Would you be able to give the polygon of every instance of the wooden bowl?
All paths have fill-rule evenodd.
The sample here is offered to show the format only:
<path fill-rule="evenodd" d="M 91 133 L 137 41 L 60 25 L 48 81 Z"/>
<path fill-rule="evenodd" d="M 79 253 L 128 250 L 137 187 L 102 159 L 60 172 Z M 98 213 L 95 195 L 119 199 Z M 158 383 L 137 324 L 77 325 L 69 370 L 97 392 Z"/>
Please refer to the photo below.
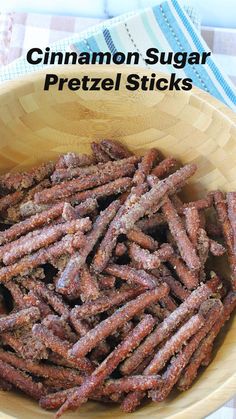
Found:
<path fill-rule="evenodd" d="M 123 87 L 118 91 L 113 92 L 58 91 L 56 87 L 47 92 L 43 91 L 45 72 L 35 74 L 1 86 L 0 99 L 0 174 L 10 170 L 19 170 L 50 159 L 55 159 L 58 155 L 67 151 L 88 152 L 90 141 L 104 138 L 119 139 L 138 154 L 151 147 L 156 147 L 166 153 L 180 158 L 184 163 L 191 162 L 197 163 L 199 170 L 188 188 L 190 195 L 196 197 L 203 196 L 206 190 L 221 188 L 227 191 L 236 189 L 236 135 L 235 114 L 219 102 L 207 94 L 194 88 L 191 92 L 152 92 L 142 91 L 130 92 L 124 87 L 127 74 L 138 71 L 129 67 L 87 66 L 82 69 L 66 66 L 56 71 L 60 77 L 80 77 L 86 74 L 96 77 L 109 77 L 114 78 L 117 71 L 122 72 Z M 118 408 L 97 403 L 88 403 L 78 412 L 65 415 L 65 417 L 80 417 L 84 419 L 101 418 L 154 418 L 158 416 L 164 418 L 181 419 L 194 417 L 200 419 L 233 397 L 236 391 L 236 321 L 231 320 L 218 340 L 218 347 L 213 362 L 203 372 L 189 391 L 181 394 L 174 394 L 165 402 L 159 404 L 149 403 L 130 416 L 122 413 Z M 13 417 L 25 419 L 52 417 L 52 413 L 41 410 L 36 403 L 20 394 L 0 392 L 0 418 Z M 142 74 L 150 74 L 145 69 Z"/>

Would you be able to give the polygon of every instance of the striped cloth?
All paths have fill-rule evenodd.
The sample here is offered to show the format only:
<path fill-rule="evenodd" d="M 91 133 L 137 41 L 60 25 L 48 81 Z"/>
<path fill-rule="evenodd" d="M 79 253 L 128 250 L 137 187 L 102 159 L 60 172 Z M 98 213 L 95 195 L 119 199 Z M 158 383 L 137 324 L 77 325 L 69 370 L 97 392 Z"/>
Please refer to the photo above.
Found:
<path fill-rule="evenodd" d="M 109 50 L 113 53 L 117 51 L 127 52 L 128 51 L 138 51 L 141 57 L 140 65 L 145 67 L 146 63 L 143 59 L 147 48 L 151 46 L 155 46 L 161 51 L 187 52 L 196 51 L 200 53 L 210 50 L 190 18 L 183 8 L 177 0 L 168 0 L 152 8 L 142 9 L 104 22 L 82 33 L 60 41 L 50 47 L 52 51 L 68 51 L 71 47 L 80 51 L 105 51 Z M 176 72 L 179 77 L 188 77 L 192 79 L 195 86 L 208 92 L 235 110 L 236 110 L 236 93 L 233 85 L 228 77 L 224 73 L 217 64 L 214 57 L 209 57 L 205 65 L 186 65 L 184 69 L 176 69 L 171 66 L 163 66 L 159 64 L 150 67 L 155 71 Z M 28 64 L 24 57 L 4 69 L 0 73 L 0 81 L 13 79 L 22 74 L 28 73 L 43 68 L 42 64 L 32 66 Z"/>
<path fill-rule="evenodd" d="M 224 70 L 229 76 L 232 81 L 236 86 L 236 29 L 230 28 L 202 27 L 201 32 L 202 35 L 209 47 L 214 53 L 214 56 L 217 61 L 224 69 Z"/>

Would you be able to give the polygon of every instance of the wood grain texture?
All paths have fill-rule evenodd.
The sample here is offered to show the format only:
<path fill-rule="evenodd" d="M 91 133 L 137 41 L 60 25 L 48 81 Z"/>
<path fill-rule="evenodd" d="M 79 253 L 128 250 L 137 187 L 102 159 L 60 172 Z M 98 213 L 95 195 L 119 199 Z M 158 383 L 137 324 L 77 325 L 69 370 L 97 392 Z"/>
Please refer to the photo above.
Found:
<path fill-rule="evenodd" d="M 0 99 L 0 174 L 10 170 L 21 170 L 43 161 L 56 158 L 59 154 L 69 151 L 88 152 L 90 141 L 104 138 L 119 139 L 138 154 L 151 147 L 156 147 L 165 153 L 173 155 L 185 163 L 192 162 L 197 163 L 199 167 L 197 174 L 188 186 L 188 194 L 193 198 L 204 196 L 206 190 L 221 188 L 226 191 L 236 190 L 236 115 L 222 104 L 207 94 L 194 88 L 191 92 L 128 92 L 124 87 L 119 91 L 101 92 L 65 91 L 60 92 L 54 87 L 48 92 L 43 92 L 44 71 L 1 86 Z M 175 393 L 165 402 L 159 404 L 149 403 L 132 415 L 120 413 L 119 408 L 92 402 L 82 408 L 80 413 L 70 413 L 64 417 L 102 418 L 153 418 L 157 417 L 177 419 L 202 418 L 232 397 L 236 392 L 236 319 L 228 324 L 218 340 L 218 349 L 212 363 L 201 375 L 191 389 L 182 394 Z M 19 394 L 15 394 L 0 392 L 0 418 L 13 418 L 26 419 L 52 417 L 52 414 L 41 410 L 36 403 Z M 96 77 L 115 77 L 116 71 L 121 71 L 124 83 L 128 73 L 136 72 L 136 69 L 120 67 L 92 67 L 86 66 L 84 70 L 69 66 L 60 68 L 57 74 L 62 77 L 81 77 L 86 74 Z M 144 69 L 142 74 L 149 74 Z"/>

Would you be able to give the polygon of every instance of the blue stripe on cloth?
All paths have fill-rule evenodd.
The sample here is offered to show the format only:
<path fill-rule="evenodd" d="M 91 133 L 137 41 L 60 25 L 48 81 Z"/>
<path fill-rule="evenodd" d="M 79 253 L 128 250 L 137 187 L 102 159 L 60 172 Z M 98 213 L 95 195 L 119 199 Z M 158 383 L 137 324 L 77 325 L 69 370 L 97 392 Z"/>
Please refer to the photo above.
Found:
<path fill-rule="evenodd" d="M 100 52 L 100 48 L 99 48 L 95 38 L 96 37 L 92 36 L 88 38 L 87 41 L 87 42 L 89 46 L 91 51 L 94 52 Z"/>
<path fill-rule="evenodd" d="M 118 25 L 114 26 L 111 28 L 110 29 L 111 34 L 112 32 L 112 37 L 114 44 L 115 45 L 119 45 L 119 51 L 125 52 L 124 51 L 128 50 L 127 49 L 124 45 L 122 41 L 121 37 L 119 33 L 119 29 L 121 26 L 121 24 Z"/>
<path fill-rule="evenodd" d="M 185 52 L 192 52 L 192 49 L 186 39 L 183 31 L 179 27 L 178 23 L 172 13 L 169 7 L 168 2 L 165 2 L 160 5 L 153 8 L 153 11 L 158 23 L 162 29 L 163 33 L 167 39 L 173 51 L 176 52 L 180 51 Z M 193 65 L 186 65 L 184 68 L 186 75 L 192 79 L 194 84 L 198 87 L 204 90 L 209 92 L 219 99 L 219 100 L 224 101 L 223 97 L 221 95 L 213 83 L 207 72 L 202 65 L 197 66 Z"/>
<path fill-rule="evenodd" d="M 85 43 L 85 40 L 83 40 L 81 41 L 75 42 L 73 45 L 73 49 L 74 49 L 80 52 L 91 52 L 89 48 L 89 44 L 88 46 L 87 41 Z"/>
<path fill-rule="evenodd" d="M 114 54 L 118 51 L 117 50 L 114 44 L 109 30 L 107 28 L 103 30 L 103 32 L 104 38 L 106 42 L 108 47 L 112 54 Z"/>
<path fill-rule="evenodd" d="M 191 37 L 199 52 L 201 53 L 205 51 L 205 49 L 202 44 L 199 37 L 195 32 L 189 21 L 189 20 L 180 7 L 179 3 L 175 0 L 172 0 L 172 4 L 174 5 L 175 9 L 186 27 Z M 225 79 L 222 75 L 215 63 L 210 56 L 207 61 L 209 66 L 225 92 L 235 105 L 236 103 L 236 95 L 235 91 L 233 91 Z"/>
<path fill-rule="evenodd" d="M 103 32 L 104 38 L 106 42 L 108 47 L 113 55 L 118 52 L 121 50 L 119 48 L 119 51 L 117 51 L 115 44 L 114 44 L 112 36 L 110 31 L 106 28 Z M 118 59 L 117 57 L 117 61 L 121 61 Z M 122 52 L 124 52 L 123 50 Z"/>

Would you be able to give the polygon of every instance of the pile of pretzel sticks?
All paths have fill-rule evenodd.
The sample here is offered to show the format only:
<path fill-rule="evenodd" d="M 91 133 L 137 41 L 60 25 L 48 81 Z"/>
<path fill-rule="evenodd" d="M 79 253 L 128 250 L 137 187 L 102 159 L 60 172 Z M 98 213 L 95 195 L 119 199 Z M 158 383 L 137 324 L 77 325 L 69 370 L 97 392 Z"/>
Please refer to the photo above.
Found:
<path fill-rule="evenodd" d="M 132 154 L 119 142 L 104 140 L 92 145 L 92 155 L 69 153 L 60 157 L 55 164 L 50 162 L 24 173 L 9 173 L 0 177 L 0 213 L 1 221 L 0 244 L 0 332 L 1 336 L 0 359 L 0 386 L 2 390 L 18 389 L 37 400 L 43 409 L 58 409 L 57 418 L 69 409 L 76 409 L 89 400 L 96 400 L 107 403 L 119 403 L 123 412 L 133 412 L 146 397 L 158 403 L 167 398 L 173 388 L 185 391 L 192 385 L 200 369 L 210 363 L 214 354 L 213 343 L 236 306 L 236 192 L 224 194 L 219 191 L 210 192 L 202 199 L 185 203 L 178 194 L 198 168 L 193 163 L 182 166 L 172 157 L 163 158 L 158 150 L 150 148 L 142 158 Z M 226 279 L 215 269 L 217 258 L 229 266 L 230 274 Z"/>

